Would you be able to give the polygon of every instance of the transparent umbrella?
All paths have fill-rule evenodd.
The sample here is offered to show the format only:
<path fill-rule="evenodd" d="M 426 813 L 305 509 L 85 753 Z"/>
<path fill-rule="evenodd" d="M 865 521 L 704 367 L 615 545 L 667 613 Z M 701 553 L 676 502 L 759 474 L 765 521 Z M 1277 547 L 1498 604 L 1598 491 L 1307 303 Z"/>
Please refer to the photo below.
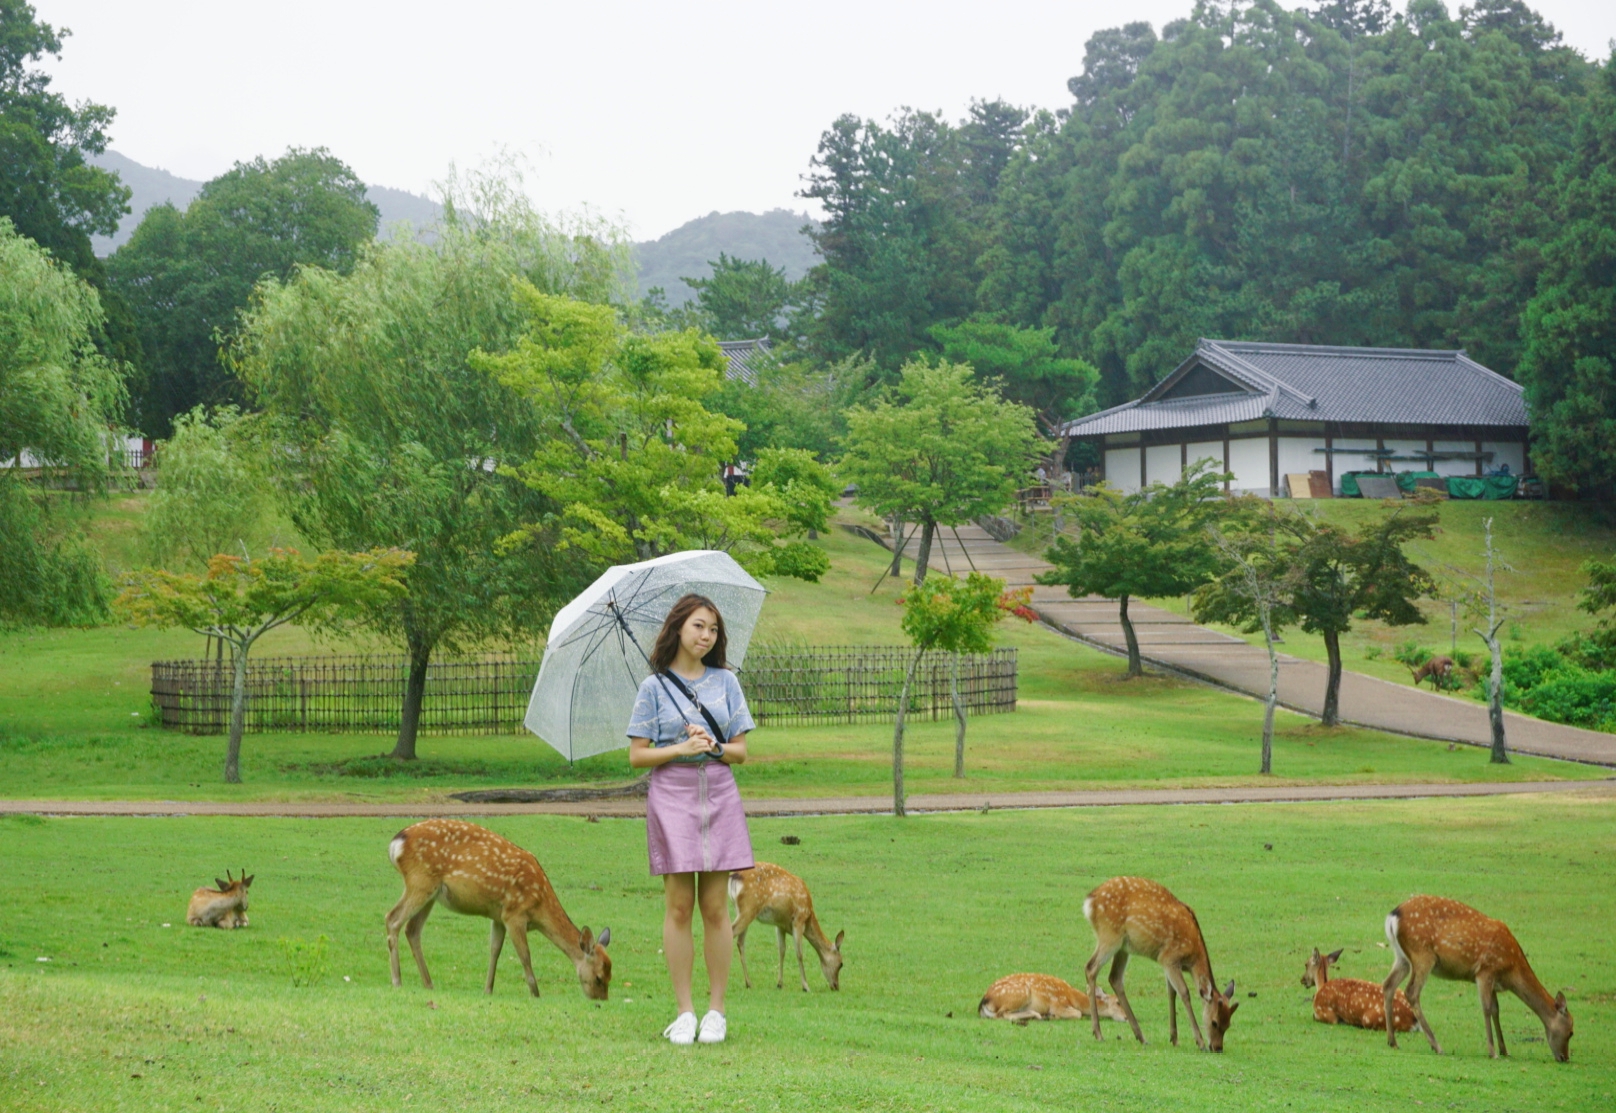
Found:
<path fill-rule="evenodd" d="M 722 613 L 727 639 L 727 661 L 732 668 L 742 664 L 767 591 L 726 552 L 699 550 L 672 554 L 645 562 L 612 567 L 555 616 L 524 723 L 570 761 L 628 746 L 625 732 L 640 681 L 651 673 L 647 658 L 667 613 L 681 596 L 694 592 L 709 597 Z"/>

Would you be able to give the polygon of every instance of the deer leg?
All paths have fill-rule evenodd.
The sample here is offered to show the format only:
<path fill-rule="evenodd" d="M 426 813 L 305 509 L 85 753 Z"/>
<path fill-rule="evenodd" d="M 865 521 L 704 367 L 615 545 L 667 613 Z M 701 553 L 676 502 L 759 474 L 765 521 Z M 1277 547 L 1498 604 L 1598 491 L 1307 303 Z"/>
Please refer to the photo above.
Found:
<path fill-rule="evenodd" d="M 505 940 L 506 930 L 504 923 L 496 917 L 491 919 L 490 944 L 489 967 L 485 987 L 485 993 L 491 995 L 493 992 L 498 960 Z"/>
<path fill-rule="evenodd" d="M 783 972 L 786 950 L 786 929 L 776 926 L 778 963 L 777 974 L 777 989 L 783 989 Z"/>
<path fill-rule="evenodd" d="M 421 909 L 423 902 L 407 889 L 398 902 L 388 913 L 385 920 L 392 984 L 396 987 L 401 985 L 401 975 L 398 944 L 398 935 L 405 926 Z M 431 896 L 428 896 L 424 906 L 430 907 Z"/>
<path fill-rule="evenodd" d="M 429 990 L 435 988 L 428 972 L 421 943 L 421 935 L 424 925 L 434 906 L 433 902 L 429 901 L 410 917 L 405 927 L 405 935 L 420 972 L 424 987 Z"/>
<path fill-rule="evenodd" d="M 1093 1035 L 1096 1040 L 1103 1039 L 1099 1022 L 1099 997 L 1097 981 L 1099 971 L 1121 947 L 1122 942 L 1119 938 L 1114 944 L 1108 947 L 1103 941 L 1098 943 L 1097 948 L 1085 967 L 1087 989 L 1090 1002 Z"/>
<path fill-rule="evenodd" d="M 1171 993 L 1176 994 L 1185 1004 L 1186 1012 L 1198 1049 L 1203 1050 L 1207 1049 L 1196 1015 L 1195 1002 L 1189 994 L 1183 978 L 1182 970 L 1174 966 L 1167 966 L 1165 972 Z"/>
<path fill-rule="evenodd" d="M 1121 1005 L 1136 1038 L 1140 1044 L 1146 1043 L 1134 1012 L 1126 995 L 1124 984 L 1124 977 L 1129 955 L 1127 951 L 1119 949 L 1113 958 L 1108 981 Z"/>
<path fill-rule="evenodd" d="M 1413 973 L 1406 991 L 1406 995 L 1420 1028 L 1426 1035 L 1433 1052 L 1441 1055 L 1441 1048 L 1423 1013 L 1420 1000 L 1424 985 L 1432 969 L 1432 964 L 1419 964 L 1413 966 Z M 1430 960 L 1434 965 L 1434 958 Z"/>
<path fill-rule="evenodd" d="M 1383 982 L 1384 1011 L 1388 1045 L 1393 1048 L 1397 1048 L 1394 1002 L 1395 995 L 1399 986 L 1411 973 L 1412 967 L 1404 953 L 1397 950 L 1393 968 Z"/>
<path fill-rule="evenodd" d="M 1178 1041 L 1178 1035 L 1176 1014 L 1177 994 L 1169 979 L 1167 983 L 1167 990 L 1169 1002 L 1170 1044 L 1176 1048 Z"/>
<path fill-rule="evenodd" d="M 793 931 L 796 954 L 799 964 L 799 971 L 803 992 L 809 992 L 809 986 L 806 976 L 803 952 L 803 924 L 794 924 Z"/>
<path fill-rule="evenodd" d="M 743 973 L 743 981 L 746 988 L 751 989 L 751 984 L 746 962 L 744 948 L 746 933 L 753 921 L 753 917 L 744 913 L 737 903 L 737 915 L 731 926 L 732 934 L 735 942 Z"/>
<path fill-rule="evenodd" d="M 1491 978 L 1484 975 L 1478 977 L 1476 983 L 1481 1002 L 1490 1058 L 1507 1057 L 1501 1026 L 1496 985 Z M 1496 1054 L 1494 1046 L 1494 1031 L 1497 1035 Z"/>
<path fill-rule="evenodd" d="M 530 992 L 533 997 L 539 997 L 540 993 L 532 967 L 527 937 L 527 929 L 525 924 L 508 923 L 504 925 L 509 931 L 513 946 L 519 957 Z"/>

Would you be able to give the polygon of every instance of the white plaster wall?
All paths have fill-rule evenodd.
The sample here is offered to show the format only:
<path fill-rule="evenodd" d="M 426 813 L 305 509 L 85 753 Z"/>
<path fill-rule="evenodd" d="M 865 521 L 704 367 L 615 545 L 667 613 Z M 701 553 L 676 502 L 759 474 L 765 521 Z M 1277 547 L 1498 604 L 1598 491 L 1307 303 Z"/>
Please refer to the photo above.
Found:
<path fill-rule="evenodd" d="M 1398 455 L 1411 455 L 1417 452 L 1423 453 L 1426 449 L 1426 441 L 1420 440 L 1385 439 L 1385 448 Z M 1392 472 L 1424 470 L 1424 460 L 1399 460 L 1389 462 L 1386 467 Z"/>
<path fill-rule="evenodd" d="M 1285 475 L 1325 469 L 1325 454 L 1313 451 L 1324 447 L 1323 436 L 1310 437 L 1280 436 L 1278 440 L 1278 453 L 1280 480 L 1283 487 Z"/>
<path fill-rule="evenodd" d="M 1476 472 L 1475 459 L 1435 460 L 1432 470 L 1443 476 L 1474 476 Z M 1433 450 L 1473 453 L 1476 448 L 1475 441 L 1453 441 L 1435 440 L 1432 444 Z"/>
<path fill-rule="evenodd" d="M 1269 466 L 1268 439 L 1264 437 L 1230 440 L 1230 470 L 1235 477 L 1231 484 L 1231 490 L 1269 496 Z"/>
<path fill-rule="evenodd" d="M 1105 479 L 1114 487 L 1125 492 L 1137 491 L 1140 487 L 1140 471 L 1139 467 L 1140 447 L 1126 447 L 1106 450 L 1104 457 Z"/>
<path fill-rule="evenodd" d="M 1375 450 L 1375 444 L 1372 439 L 1362 438 L 1336 438 L 1332 444 L 1337 450 L 1333 456 L 1334 493 L 1339 495 L 1341 490 L 1340 477 L 1345 473 L 1351 471 L 1376 471 L 1375 457 L 1367 454 Z M 1360 454 L 1341 450 L 1363 448 L 1366 454 Z"/>
<path fill-rule="evenodd" d="M 1187 447 L 1187 457 L 1190 467 L 1194 467 L 1198 460 L 1205 458 L 1213 461 L 1214 470 L 1221 472 L 1223 455 L 1222 440 L 1216 441 L 1192 442 Z"/>
<path fill-rule="evenodd" d="M 1182 452 L 1181 446 L 1177 444 L 1147 446 L 1146 451 L 1146 483 L 1156 483 L 1171 484 L 1177 482 L 1182 472 L 1181 462 Z"/>
<path fill-rule="evenodd" d="M 1495 442 L 1483 441 L 1482 448 L 1483 452 L 1490 451 L 1495 454 L 1492 460 L 1484 462 L 1483 467 L 1484 471 L 1492 471 L 1504 463 L 1508 463 L 1512 474 L 1518 476 L 1523 474 L 1525 466 L 1523 447 L 1519 442 Z"/>

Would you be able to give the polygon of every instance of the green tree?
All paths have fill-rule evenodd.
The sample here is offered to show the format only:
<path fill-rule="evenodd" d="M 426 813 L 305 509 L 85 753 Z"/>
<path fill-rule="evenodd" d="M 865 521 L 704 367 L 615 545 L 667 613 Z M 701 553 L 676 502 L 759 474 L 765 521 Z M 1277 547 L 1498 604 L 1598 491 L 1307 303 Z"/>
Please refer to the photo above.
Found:
<path fill-rule="evenodd" d="M 223 407 L 209 413 L 201 407 L 175 419 L 173 436 L 158 445 L 156 464 L 159 480 L 141 524 L 148 556 L 154 564 L 175 569 L 186 567 L 203 568 L 216 553 L 261 551 L 273 539 L 277 514 L 264 445 L 256 443 L 237 407 Z"/>
<path fill-rule="evenodd" d="M 1297 620 L 1291 601 L 1300 574 L 1291 549 L 1284 544 L 1277 517 L 1282 513 L 1274 501 L 1247 497 L 1226 512 L 1222 523 L 1214 522 L 1208 527 L 1219 557 L 1218 573 L 1194 592 L 1193 613 L 1196 622 L 1221 622 L 1239 626 L 1247 633 L 1262 631 L 1269 665 L 1269 688 L 1265 699 L 1260 768 L 1262 774 L 1271 774 L 1274 717 L 1278 699 L 1279 660 L 1275 645 L 1280 631 Z"/>
<path fill-rule="evenodd" d="M 556 534 L 537 529 L 527 543 L 502 546 L 500 540 L 559 509 L 505 470 L 529 457 L 541 438 L 537 422 L 522 398 L 472 366 L 469 355 L 478 348 L 499 350 L 515 343 L 525 320 L 513 292 L 515 277 L 539 271 L 534 262 L 555 258 L 546 239 L 561 235 L 547 224 L 456 220 L 447 222 L 434 245 L 400 241 L 367 248 L 350 274 L 304 266 L 287 282 L 270 279 L 261 285 L 231 353 L 232 365 L 264 410 L 276 445 L 278 482 L 297 530 L 316 544 L 350 550 L 395 546 L 418 554 L 406 576 L 409 592 L 371 611 L 372 626 L 402 641 L 410 664 L 394 757 L 413 761 L 428 665 L 435 653 L 460 651 L 534 630 L 587 580 L 588 569 L 555 548 Z"/>
<path fill-rule="evenodd" d="M 1616 492 L 1616 401 L 1611 388 L 1616 379 L 1616 218 L 1616 57 L 1615 53 L 1601 71 L 1594 94 L 1588 99 L 1579 125 L 1574 155 L 1558 168 L 1555 202 L 1559 217 L 1558 231 L 1543 248 L 1544 265 L 1536 293 L 1524 311 L 1525 344 L 1519 370 L 1532 415 L 1533 463 L 1539 471 L 1570 488 L 1608 499 Z"/>
<path fill-rule="evenodd" d="M 102 489 L 110 476 L 110 432 L 124 401 L 122 369 L 96 351 L 95 338 L 103 318 L 96 292 L 33 241 L 18 234 L 8 219 L 0 216 L 0 463 L 33 462 L 60 469 L 73 485 L 86 494 Z M 91 623 L 105 619 L 108 594 L 96 555 L 57 523 L 45 493 L 25 483 L 20 466 L 0 467 L 0 620 L 62 625 Z"/>
<path fill-rule="evenodd" d="M 112 108 L 84 101 L 76 107 L 50 89 L 50 75 L 30 65 L 48 56 L 60 58 L 67 32 L 37 20 L 35 8 L 24 0 L 0 0 L 0 212 L 10 219 L 17 232 L 40 245 L 94 284 L 102 275 L 88 239 L 93 234 L 112 234 L 128 209 L 129 191 L 113 173 L 87 163 L 86 156 L 104 153 L 108 141 L 106 131 L 116 114 Z"/>
<path fill-rule="evenodd" d="M 1603 667 L 1609 669 L 1616 660 L 1616 612 L 1616 591 L 1616 560 L 1608 561 L 1589 560 L 1582 565 L 1580 571 L 1589 577 L 1589 584 L 1579 592 L 1578 608 L 1600 619 L 1590 639 Z"/>
<path fill-rule="evenodd" d="M 894 813 L 900 817 L 906 816 L 904 784 L 904 738 L 906 715 L 914 677 L 926 651 L 983 653 L 991 646 L 991 628 L 1005 615 L 1000 603 L 1004 590 L 1004 582 L 973 571 L 965 580 L 942 576 L 914 584 L 899 601 L 903 608 L 901 626 L 915 650 L 906 670 L 895 718 L 893 750 Z M 952 661 L 951 690 L 957 723 L 955 777 L 963 777 L 965 717 L 958 693 L 957 660 Z"/>
<path fill-rule="evenodd" d="M 260 558 L 219 554 L 212 558 L 204 575 L 148 569 L 132 574 L 115 604 L 120 614 L 136 626 L 181 627 L 231 645 L 233 673 L 230 718 L 224 776 L 226 783 L 240 783 L 239 758 L 245 719 L 247 664 L 252 647 L 264 633 L 292 622 L 330 630 L 355 619 L 365 610 L 405 593 L 403 576 L 413 556 L 393 549 L 358 553 L 326 552 L 312 562 L 291 550 L 274 550 Z"/>
<path fill-rule="evenodd" d="M 1354 534 L 1342 525 L 1295 514 L 1278 518 L 1279 528 L 1286 532 L 1297 579 L 1290 602 L 1304 631 L 1322 635 L 1327 654 L 1328 672 L 1322 719 L 1325 726 L 1336 726 L 1339 720 L 1339 691 L 1342 668 L 1340 637 L 1355 619 L 1377 620 L 1393 627 L 1427 622 L 1417 605 L 1417 599 L 1434 594 L 1436 586 L 1429 574 L 1409 558 L 1403 547 L 1411 540 L 1432 538 L 1438 515 L 1394 509 L 1379 521 L 1365 522 Z"/>
<path fill-rule="evenodd" d="M 1493 518 L 1484 519 L 1484 541 L 1485 571 L 1469 601 L 1468 613 L 1481 623 L 1474 631 L 1489 649 L 1490 664 L 1487 688 L 1491 739 L 1490 762 L 1494 764 L 1509 764 L 1503 709 L 1503 654 L 1498 635 L 1507 620 L 1507 615 L 1500 606 L 1496 588 L 1496 573 L 1500 567 L 1509 571 L 1509 566 L 1502 561 L 1493 543 Z"/>
<path fill-rule="evenodd" d="M 1045 556 L 1055 567 L 1038 577 L 1040 583 L 1065 585 L 1073 598 L 1096 594 L 1117 599 L 1127 650 L 1129 679 L 1143 675 L 1138 643 L 1128 610 L 1131 597 L 1156 598 L 1189 594 L 1211 579 L 1217 568 L 1217 552 L 1205 529 L 1225 507 L 1221 488 L 1225 476 L 1202 459 L 1172 485 L 1153 484 L 1126 495 L 1102 483 L 1066 501 L 1079 526 L 1079 537 L 1059 536 Z"/>
<path fill-rule="evenodd" d="M 870 405 L 853 407 L 847 415 L 846 451 L 838 466 L 838 475 L 857 486 L 856 502 L 879 515 L 919 525 L 922 530 L 914 574 L 916 586 L 924 582 L 937 526 L 959 525 L 1004 508 L 1023 484 L 1040 446 L 1031 409 L 1003 399 L 995 385 L 978 382 L 967 365 L 915 362 L 903 366 L 900 382 L 884 397 Z"/>
<path fill-rule="evenodd" d="M 1003 396 L 1032 408 L 1046 437 L 1057 436 L 1062 423 L 1094 411 L 1099 372 L 1084 360 L 1060 358 L 1054 338 L 1054 328 L 1032 329 L 973 319 L 954 326 L 933 326 L 930 334 L 941 346 L 943 359 L 971 365 L 979 376 L 1000 379 Z"/>
<path fill-rule="evenodd" d="M 834 500 L 840 496 L 842 488 L 829 469 L 806 450 L 787 448 L 766 448 L 759 453 L 751 473 L 751 483 L 755 487 L 772 491 L 786 508 L 786 516 L 791 525 L 814 539 L 818 531 L 826 528 Z"/>
<path fill-rule="evenodd" d="M 796 294 L 796 284 L 787 279 L 784 269 L 772 268 L 767 261 L 732 258 L 721 251 L 718 261 L 710 262 L 711 272 L 708 278 L 682 277 L 683 281 L 697 293 L 693 303 L 698 326 L 721 340 L 768 338 L 776 342 L 784 341 L 787 334 L 785 325 Z"/>
<path fill-rule="evenodd" d="M 709 405 L 746 426 L 736 437 L 737 459 L 752 461 L 766 448 L 805 449 L 823 461 L 832 458 L 846 430 L 845 411 L 864 398 L 873 367 L 868 361 L 854 356 L 821 368 L 804 359 L 765 358 L 759 363 L 755 382 L 726 377 Z"/>
<path fill-rule="evenodd" d="M 138 420 L 149 433 L 167 433 L 175 416 L 201 405 L 237 404 L 246 400 L 240 384 L 220 357 L 221 341 L 234 329 L 260 278 L 288 281 L 300 265 L 348 274 L 375 232 L 379 210 L 365 198 L 365 186 L 346 165 L 323 149 L 293 149 L 271 162 L 261 158 L 240 164 L 205 185 L 184 213 L 167 204 L 149 210 L 131 238 L 107 263 L 113 287 L 133 311 L 141 340 L 141 374 L 136 393 Z"/>

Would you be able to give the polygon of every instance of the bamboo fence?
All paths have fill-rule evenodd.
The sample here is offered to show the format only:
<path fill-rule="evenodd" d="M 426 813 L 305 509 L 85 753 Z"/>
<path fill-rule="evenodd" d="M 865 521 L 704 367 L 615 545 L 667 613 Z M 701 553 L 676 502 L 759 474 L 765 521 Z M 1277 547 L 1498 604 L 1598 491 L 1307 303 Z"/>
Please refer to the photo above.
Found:
<path fill-rule="evenodd" d="M 755 720 L 761 725 L 817 724 L 890 721 L 895 715 L 905 673 L 915 651 L 901 647 L 760 647 L 749 654 L 741 679 Z M 246 731 L 386 733 L 397 731 L 408 668 L 404 659 L 328 656 L 250 660 L 246 680 Z M 424 734 L 507 734 L 519 731 L 539 666 L 533 661 L 492 659 L 435 661 L 429 665 L 419 730 Z M 153 662 L 151 695 L 164 728 L 195 734 L 222 734 L 227 730 L 234 673 L 230 662 L 203 659 Z M 984 655 L 958 655 L 959 691 L 969 715 L 1011 712 L 1016 707 L 1017 665 L 1015 649 L 1000 649 Z M 933 720 L 951 716 L 950 678 L 954 655 L 927 652 L 915 674 L 908 715 Z"/>

